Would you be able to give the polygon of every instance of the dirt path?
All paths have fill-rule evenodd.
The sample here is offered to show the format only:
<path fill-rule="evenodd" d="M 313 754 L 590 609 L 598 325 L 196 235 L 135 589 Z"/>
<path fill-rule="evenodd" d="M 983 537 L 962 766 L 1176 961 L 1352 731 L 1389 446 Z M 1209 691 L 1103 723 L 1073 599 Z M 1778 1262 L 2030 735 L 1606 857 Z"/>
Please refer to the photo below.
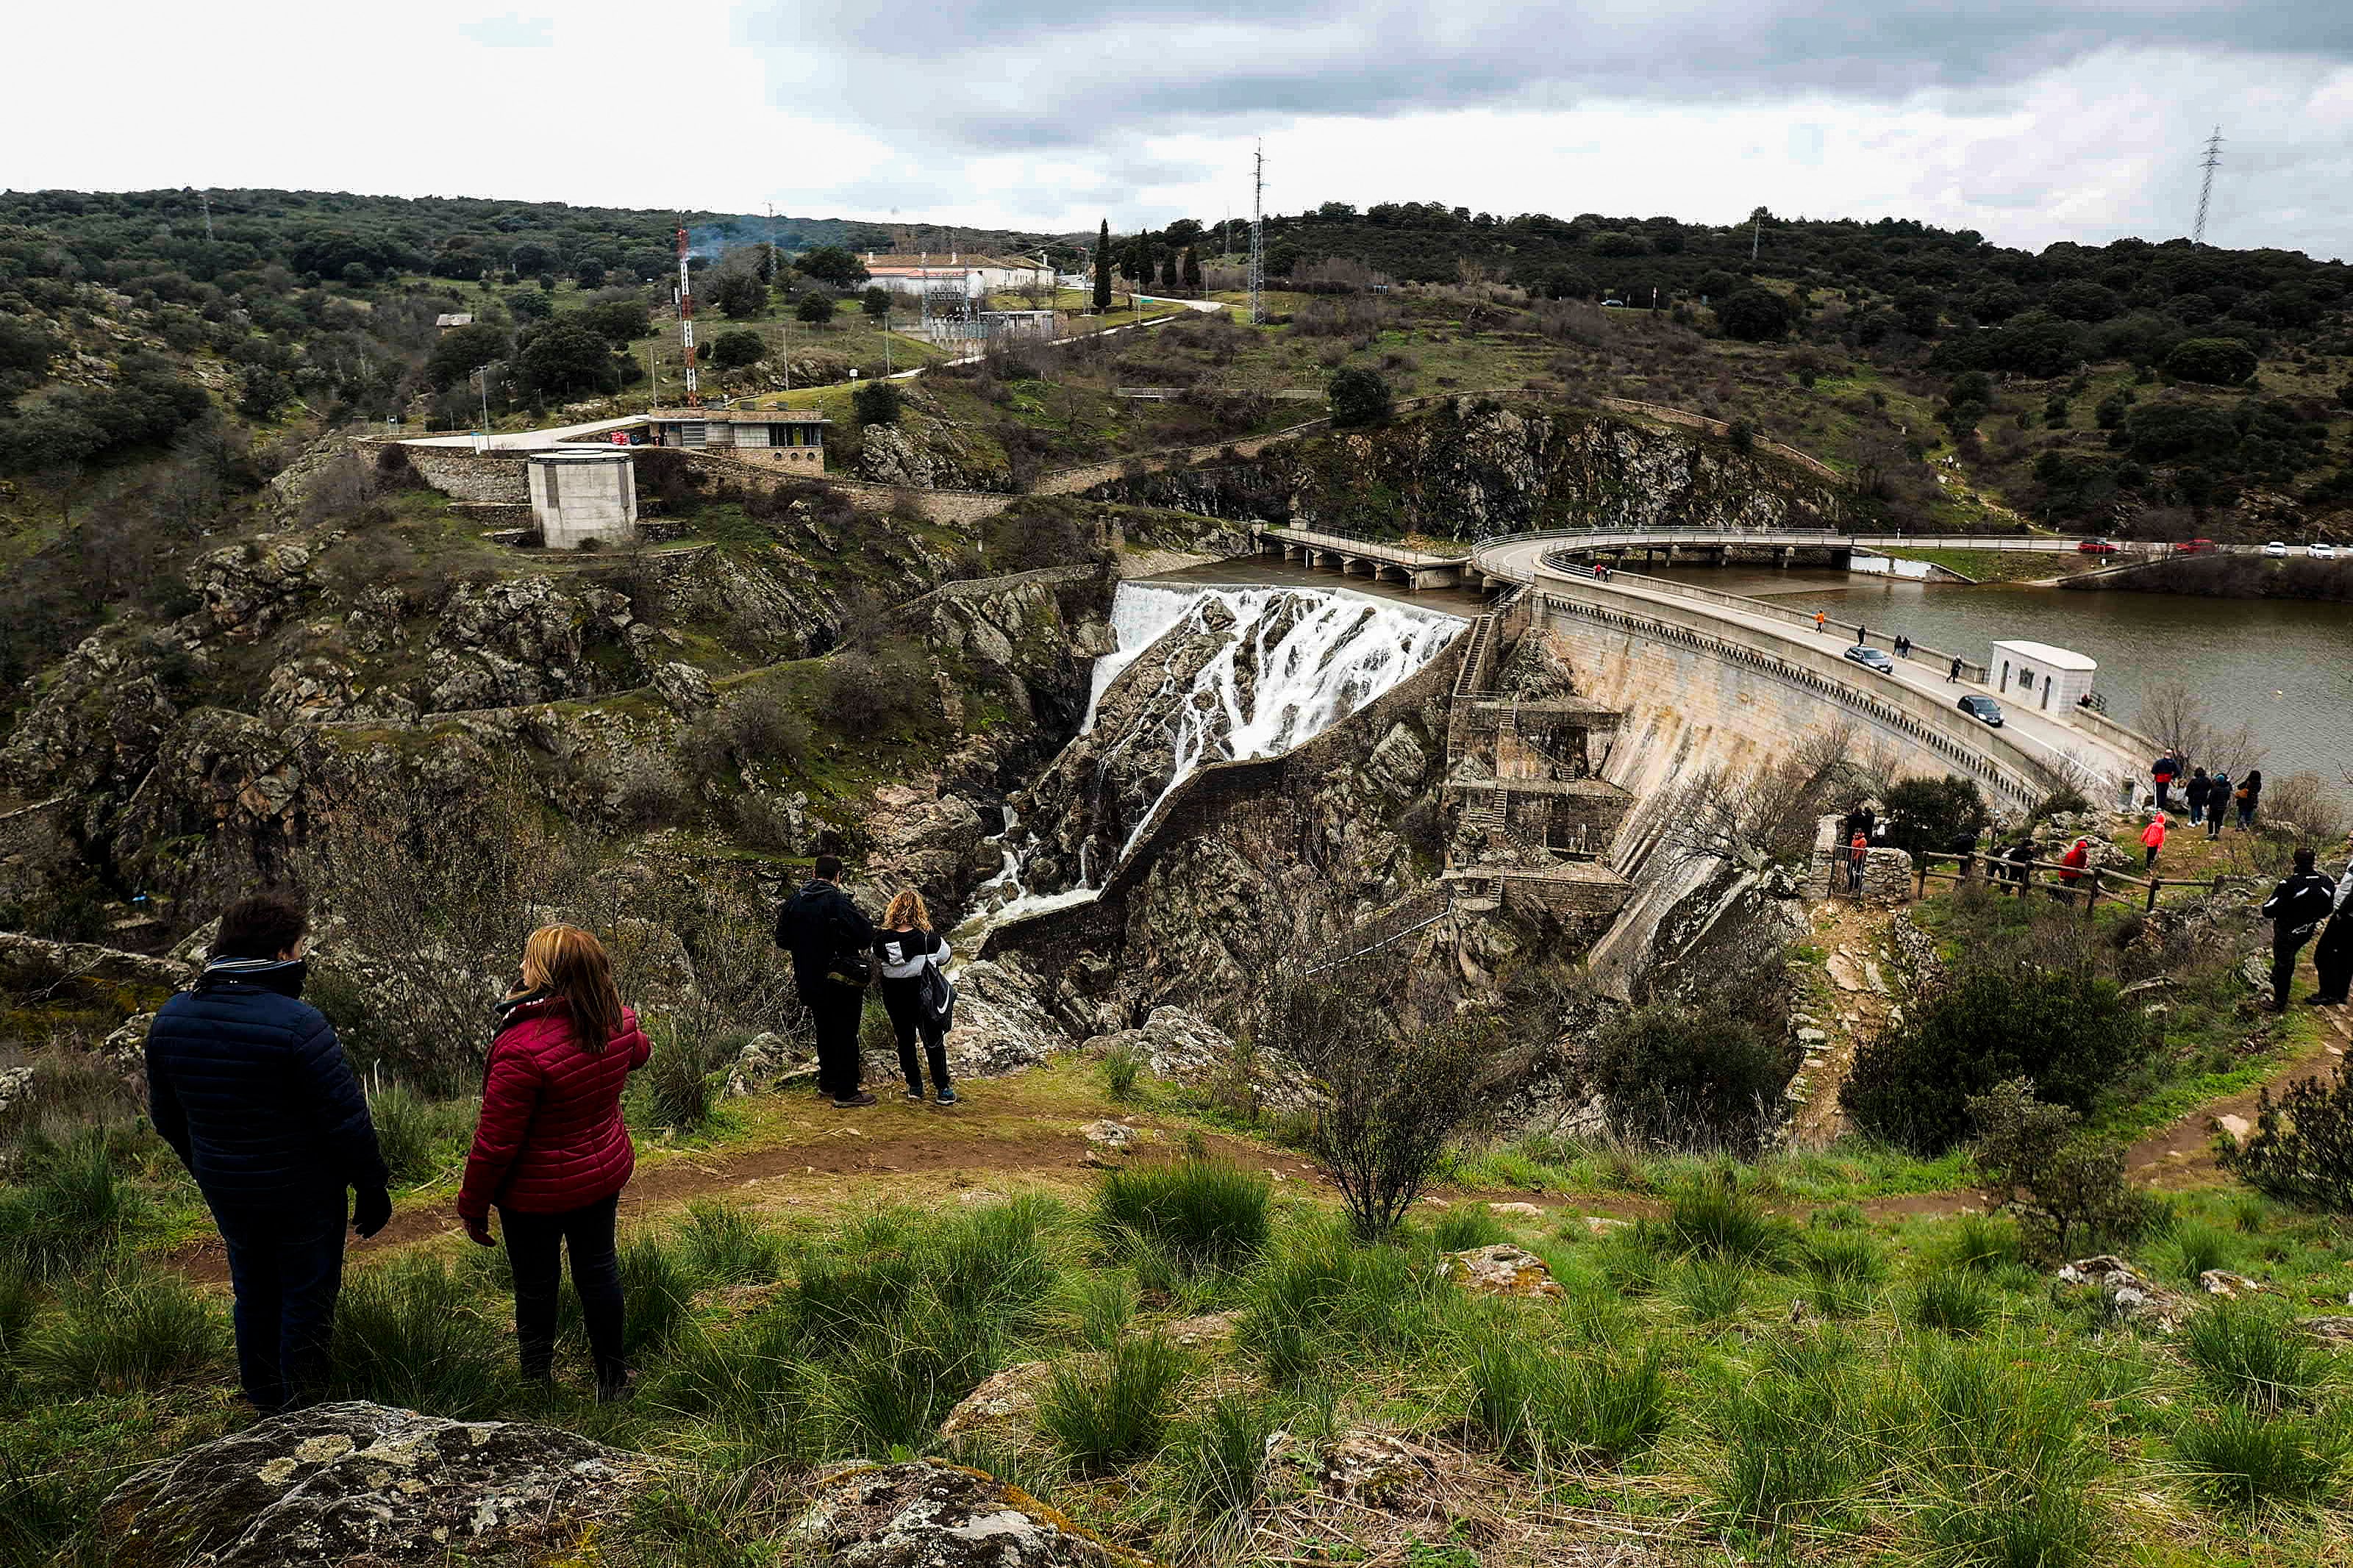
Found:
<path fill-rule="evenodd" d="M 2226 1127 L 2238 1136 L 2253 1126 L 2262 1092 L 2276 1095 L 2290 1080 L 2317 1075 L 2341 1064 L 2353 1039 L 2353 1017 L 2344 1006 L 2313 1010 L 2327 1026 L 2323 1037 L 2273 1073 L 2263 1085 L 2203 1106 L 2135 1142 L 2127 1151 L 2128 1176 L 2145 1185 L 2162 1185 L 2169 1189 L 2209 1185 L 2225 1179 L 2213 1155 L 2212 1142 L 2217 1130 Z"/>
<path fill-rule="evenodd" d="M 1893 910 L 1827 899 L 1813 907 L 1811 942 L 1829 954 L 1823 971 L 1810 979 L 1799 1013 L 1800 1027 L 1826 1037 L 1817 1041 L 1801 1032 L 1809 1054 L 1791 1089 L 1804 1100 L 1791 1124 L 1791 1146 L 1809 1150 L 1826 1146 L 1850 1129 L 1837 1100 L 1859 1048 L 1883 1027 L 1894 1002 L 1886 974 L 1895 964 L 1888 937 Z"/>

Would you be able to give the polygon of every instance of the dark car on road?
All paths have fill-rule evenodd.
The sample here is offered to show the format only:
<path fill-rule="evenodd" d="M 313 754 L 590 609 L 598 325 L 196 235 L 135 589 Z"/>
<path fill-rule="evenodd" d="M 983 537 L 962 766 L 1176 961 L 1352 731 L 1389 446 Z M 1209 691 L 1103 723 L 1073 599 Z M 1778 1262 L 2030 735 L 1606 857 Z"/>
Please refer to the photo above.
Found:
<path fill-rule="evenodd" d="M 2117 552 L 2119 547 L 2109 540 L 2099 537 L 2091 537 L 2081 541 L 2076 548 L 2082 554 L 2105 555 Z"/>
<path fill-rule="evenodd" d="M 1884 650 L 1873 647 L 1859 645 L 1845 649 L 1844 658 L 1850 661 L 1857 663 L 1876 673 L 1894 674 L 1894 665 L 1892 657 Z"/>
<path fill-rule="evenodd" d="M 1993 698 L 1971 693 L 1959 699 L 1957 705 L 1962 711 L 1991 727 L 2001 727 L 2005 724 L 2002 709 Z"/>

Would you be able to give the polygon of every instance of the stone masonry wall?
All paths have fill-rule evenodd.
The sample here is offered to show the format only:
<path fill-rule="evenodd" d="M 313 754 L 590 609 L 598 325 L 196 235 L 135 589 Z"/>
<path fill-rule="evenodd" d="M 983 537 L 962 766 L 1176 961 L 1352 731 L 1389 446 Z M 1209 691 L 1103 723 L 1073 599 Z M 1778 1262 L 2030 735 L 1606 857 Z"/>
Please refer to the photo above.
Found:
<path fill-rule="evenodd" d="M 457 500 L 529 506 L 532 500 L 527 472 L 528 452 L 496 451 L 480 453 L 457 448 L 410 446 L 406 448 L 412 467 L 430 486 Z"/>

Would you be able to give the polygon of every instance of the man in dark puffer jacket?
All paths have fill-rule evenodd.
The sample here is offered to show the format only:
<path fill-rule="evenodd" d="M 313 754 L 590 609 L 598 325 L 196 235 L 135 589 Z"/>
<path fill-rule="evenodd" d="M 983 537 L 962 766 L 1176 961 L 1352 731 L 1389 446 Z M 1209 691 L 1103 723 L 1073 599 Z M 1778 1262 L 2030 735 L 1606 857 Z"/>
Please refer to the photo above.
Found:
<path fill-rule="evenodd" d="M 168 1000 L 149 1029 L 145 1055 L 152 1120 L 195 1178 L 227 1247 L 241 1384 L 248 1399 L 268 1413 L 315 1400 L 324 1383 L 342 1268 L 347 1187 L 359 1192 L 350 1224 L 363 1237 L 377 1233 L 390 1218 L 388 1174 L 364 1097 L 325 1017 L 301 1000 L 307 916 L 290 898 L 266 894 L 243 900 L 223 915 L 206 968 L 193 988 Z"/>
<path fill-rule="evenodd" d="M 864 1000 L 865 971 L 876 932 L 870 920 L 839 885 L 845 868 L 838 857 L 823 853 L 815 858 L 812 877 L 782 906 L 775 940 L 791 954 L 798 994 L 811 1013 L 818 1063 L 818 1087 L 839 1110 L 870 1107 L 878 1101 L 862 1089 L 859 1035 Z M 853 984 L 845 971 L 852 959 L 860 972 Z"/>

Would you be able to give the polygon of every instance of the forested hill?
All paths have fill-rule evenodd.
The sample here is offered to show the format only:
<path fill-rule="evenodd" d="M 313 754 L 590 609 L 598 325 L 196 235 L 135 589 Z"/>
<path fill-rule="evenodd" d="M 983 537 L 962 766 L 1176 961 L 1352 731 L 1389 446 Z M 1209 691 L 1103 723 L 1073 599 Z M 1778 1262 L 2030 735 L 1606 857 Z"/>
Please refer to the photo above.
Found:
<path fill-rule="evenodd" d="M 674 263 L 675 228 L 683 219 L 699 248 L 767 239 L 772 219 L 747 214 L 596 207 L 457 196 L 409 198 L 301 191 L 180 189 L 126 193 L 0 192 L 0 223 L 45 232 L 58 243 L 53 257 L 90 279 L 121 284 L 168 269 L 202 281 L 277 264 L 309 280 L 364 284 L 389 275 L 420 274 L 476 282 L 490 273 L 578 277 L 591 289 L 607 279 L 655 279 Z M 775 242 L 787 252 L 828 246 L 892 249 L 894 229 L 865 221 L 776 216 Z M 925 227 L 920 233 L 979 251 L 1035 248 L 1047 237 L 1005 230 Z"/>
<path fill-rule="evenodd" d="M 1788 220 L 1760 210 L 1750 222 L 1726 226 L 1685 224 L 1671 217 L 1497 216 L 1433 204 L 1381 204 L 1360 213 L 1348 204 L 1328 203 L 1311 212 L 1269 219 L 1269 271 L 1290 278 L 1336 258 L 1380 270 L 1403 282 L 1509 281 L 1558 298 L 1614 298 L 1637 306 L 1726 300 L 1756 275 L 1788 282 L 1796 306 L 1837 306 L 1829 325 L 1869 348 L 1894 337 L 1926 342 L 2027 320 L 2042 329 L 1944 353 L 1956 369 L 1995 369 L 2049 375 L 2067 358 L 2157 360 L 2185 334 L 2239 338 L 2263 353 L 2274 342 L 2308 335 L 2353 294 L 2353 267 L 2281 250 L 2229 251 L 2175 239 L 2158 244 L 2127 237 L 2098 248 L 2063 242 L 2038 253 L 1993 246 L 1974 230 L 1944 231 L 1913 220 Z M 1824 289 L 1846 298 L 1818 302 Z"/>

